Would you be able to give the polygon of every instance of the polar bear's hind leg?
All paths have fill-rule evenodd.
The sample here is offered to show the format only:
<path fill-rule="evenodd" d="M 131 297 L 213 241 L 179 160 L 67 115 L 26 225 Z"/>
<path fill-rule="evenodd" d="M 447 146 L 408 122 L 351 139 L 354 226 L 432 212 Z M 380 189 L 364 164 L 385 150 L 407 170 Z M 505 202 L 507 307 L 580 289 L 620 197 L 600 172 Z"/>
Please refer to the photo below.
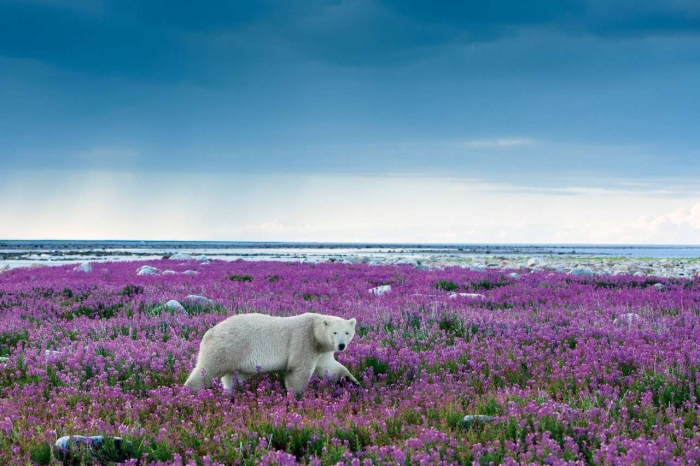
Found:
<path fill-rule="evenodd" d="M 224 389 L 228 391 L 233 390 L 234 386 L 240 385 L 244 383 L 248 379 L 248 375 L 238 372 L 234 374 L 236 375 L 230 373 L 225 375 L 221 377 L 221 381 Z"/>

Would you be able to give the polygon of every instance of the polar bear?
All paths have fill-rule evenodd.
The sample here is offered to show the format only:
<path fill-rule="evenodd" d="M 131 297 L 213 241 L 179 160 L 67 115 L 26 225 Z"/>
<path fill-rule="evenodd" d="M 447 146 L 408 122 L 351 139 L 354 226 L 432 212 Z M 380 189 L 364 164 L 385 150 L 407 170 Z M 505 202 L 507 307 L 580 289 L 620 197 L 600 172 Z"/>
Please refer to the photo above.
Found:
<path fill-rule="evenodd" d="M 276 317 L 253 313 L 232 316 L 214 326 L 205 333 L 201 343 L 195 367 L 184 384 L 197 390 L 203 385 L 209 389 L 214 378 L 220 378 L 225 389 L 231 391 L 234 386 L 234 377 L 239 384 L 255 373 L 281 370 L 286 371 L 285 386 L 299 396 L 305 389 L 312 374 L 322 378 L 326 374 L 335 381 L 346 377 L 354 384 L 360 384 L 344 366 L 333 358 L 334 351 L 345 351 L 355 334 L 356 319 L 347 320 L 337 317 L 313 313 L 307 313 L 291 317 Z"/>

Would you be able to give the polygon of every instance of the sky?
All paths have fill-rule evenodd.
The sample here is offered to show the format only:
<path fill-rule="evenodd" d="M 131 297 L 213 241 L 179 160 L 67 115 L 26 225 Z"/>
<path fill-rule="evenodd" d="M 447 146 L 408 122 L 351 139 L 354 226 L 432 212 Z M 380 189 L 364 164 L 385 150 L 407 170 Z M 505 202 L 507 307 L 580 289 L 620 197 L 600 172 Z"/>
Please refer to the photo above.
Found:
<path fill-rule="evenodd" d="M 171 0 L 0 0 L 0 239 L 131 239 L 367 242 L 700 244 L 700 3 L 696 0 L 572 0 L 445 2 L 408 0 L 190 1 Z"/>

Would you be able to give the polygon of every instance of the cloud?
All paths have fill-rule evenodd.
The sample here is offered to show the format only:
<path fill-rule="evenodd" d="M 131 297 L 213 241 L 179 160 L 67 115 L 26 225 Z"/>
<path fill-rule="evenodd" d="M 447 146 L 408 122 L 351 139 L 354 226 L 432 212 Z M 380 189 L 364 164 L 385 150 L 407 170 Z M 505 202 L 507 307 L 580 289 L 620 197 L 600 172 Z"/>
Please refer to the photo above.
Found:
<path fill-rule="evenodd" d="M 569 222 L 559 226 L 553 235 L 554 241 L 563 242 L 638 244 L 673 244 L 700 245 L 700 201 L 695 204 L 684 207 L 679 207 L 667 213 L 659 215 L 643 215 L 635 221 L 627 221 L 615 220 L 603 222 L 590 219 L 586 220 Z M 644 196 L 633 196 L 639 200 Z M 612 194 L 610 198 L 619 197 Z"/>
<path fill-rule="evenodd" d="M 285 59 L 303 59 L 335 66 L 371 68 L 401 65 L 431 58 L 454 46 L 494 42 L 536 31 L 571 36 L 591 35 L 602 38 L 700 34 L 700 6 L 692 1 L 574 0 L 543 0 L 525 3 L 514 0 L 495 0 L 491 2 L 427 2 L 415 0 L 364 0 L 332 2 L 322 0 L 239 2 L 215 0 L 204 6 L 183 0 L 166 1 L 106 0 L 101 2 L 34 0 L 30 2 L 0 0 L 0 55 L 33 59 L 86 73 L 175 81 L 186 79 L 203 81 L 216 74 L 211 69 L 242 72 L 252 62 Z"/>
<path fill-rule="evenodd" d="M 634 227 L 639 230 L 646 231 L 653 235 L 667 233 L 672 233 L 678 230 L 697 230 L 698 238 L 700 242 L 700 201 L 691 208 L 679 208 L 670 213 L 655 217 L 641 217 Z"/>

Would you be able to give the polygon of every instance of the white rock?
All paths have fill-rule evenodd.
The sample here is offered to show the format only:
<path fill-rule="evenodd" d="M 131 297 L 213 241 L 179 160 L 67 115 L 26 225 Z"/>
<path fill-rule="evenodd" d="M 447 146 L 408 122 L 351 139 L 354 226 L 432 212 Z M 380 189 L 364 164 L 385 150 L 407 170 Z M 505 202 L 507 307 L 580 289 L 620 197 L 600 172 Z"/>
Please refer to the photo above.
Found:
<path fill-rule="evenodd" d="M 463 426 L 469 428 L 473 424 L 479 422 L 485 423 L 490 422 L 497 420 L 497 416 L 483 415 L 467 415 L 462 419 Z"/>
<path fill-rule="evenodd" d="M 403 257 L 398 259 L 395 262 L 395 264 L 400 265 L 411 265 L 416 266 L 420 265 L 420 262 L 416 259 L 415 259 Z"/>
<path fill-rule="evenodd" d="M 48 350 L 45 350 L 45 361 L 48 361 L 52 356 L 56 356 L 62 354 L 60 351 L 50 350 L 46 349 Z"/>
<path fill-rule="evenodd" d="M 634 313 L 627 313 L 621 315 L 613 321 L 613 325 L 625 325 L 629 326 L 636 322 L 639 323 L 643 320 L 638 314 Z"/>
<path fill-rule="evenodd" d="M 199 273 L 199 272 L 192 270 L 187 270 L 183 272 L 183 274 L 188 275 L 195 275 Z"/>
<path fill-rule="evenodd" d="M 195 258 L 195 259 L 199 261 L 209 261 L 210 259 L 205 255 L 201 255 Z"/>
<path fill-rule="evenodd" d="M 468 268 L 472 271 L 478 272 L 481 272 L 485 270 L 483 266 L 479 265 L 473 265 Z"/>
<path fill-rule="evenodd" d="M 521 276 L 517 273 L 513 272 L 514 273 L 510 273 L 509 276 L 510 277 L 514 279 L 519 279 L 520 277 Z"/>
<path fill-rule="evenodd" d="M 172 270 L 166 270 L 161 273 L 164 275 L 176 275 L 177 273 L 176 271 Z"/>
<path fill-rule="evenodd" d="M 0 266 L 0 273 L 6 271 L 10 269 L 10 268 L 9 264 L 3 264 L 1 265 Z"/>
<path fill-rule="evenodd" d="M 633 276 L 638 277 L 643 277 L 647 275 L 645 273 L 641 271 L 638 271 L 634 273 Z"/>
<path fill-rule="evenodd" d="M 186 309 L 183 307 L 181 303 L 176 300 L 171 300 L 165 303 L 165 307 L 170 310 L 179 312 L 186 313 Z"/>
<path fill-rule="evenodd" d="M 569 273 L 572 275 L 581 276 L 591 276 L 595 274 L 590 268 L 586 267 L 582 267 L 578 268 L 575 268 L 571 269 Z"/>
<path fill-rule="evenodd" d="M 187 295 L 186 300 L 194 304 L 203 306 L 206 305 L 210 305 L 214 303 L 214 301 L 205 297 L 196 295 Z"/>
<path fill-rule="evenodd" d="M 473 299 L 485 299 L 486 297 L 485 295 L 474 293 L 467 293 L 459 292 L 461 293 L 454 292 L 449 295 L 450 300 L 451 299 L 455 299 L 459 297 L 463 297 Z"/>
<path fill-rule="evenodd" d="M 529 267 L 533 267 L 540 266 L 544 264 L 544 260 L 540 258 L 535 257 L 528 259 L 527 266 Z"/>
<path fill-rule="evenodd" d="M 151 266 L 145 265 L 137 269 L 137 275 L 154 275 L 158 273 L 159 269 L 156 268 Z"/>
<path fill-rule="evenodd" d="M 661 291 L 666 291 L 667 287 L 663 284 L 661 283 L 657 283 L 653 285 L 656 290 Z"/>
<path fill-rule="evenodd" d="M 92 271 L 92 267 L 90 263 L 86 262 L 84 262 L 77 266 L 72 270 L 77 271 L 88 273 Z"/>
<path fill-rule="evenodd" d="M 369 290 L 368 289 L 369 293 L 376 295 L 374 296 L 380 296 L 386 293 L 391 291 L 391 285 L 382 285 Z"/>
<path fill-rule="evenodd" d="M 193 258 L 190 254 L 182 253 L 176 253 L 169 257 L 170 260 L 193 260 Z"/>

